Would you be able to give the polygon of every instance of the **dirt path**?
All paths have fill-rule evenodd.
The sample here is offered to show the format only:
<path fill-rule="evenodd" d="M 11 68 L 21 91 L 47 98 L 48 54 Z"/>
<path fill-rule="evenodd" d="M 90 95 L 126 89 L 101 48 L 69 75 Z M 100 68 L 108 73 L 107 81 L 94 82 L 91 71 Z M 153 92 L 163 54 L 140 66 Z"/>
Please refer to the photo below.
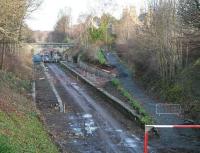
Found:
<path fill-rule="evenodd" d="M 50 89 L 48 82 L 45 77 L 41 67 L 38 67 L 38 79 L 36 82 L 36 91 L 37 89 L 36 99 L 37 105 L 41 110 L 45 120 L 47 126 L 63 150 L 63 152 L 90 153 L 143 153 L 143 142 L 141 138 L 140 139 L 142 133 L 141 129 L 116 110 L 110 106 L 108 101 L 97 94 L 79 81 L 78 81 L 69 74 L 64 72 L 57 65 L 53 64 L 48 64 L 48 72 L 59 94 L 66 109 L 64 114 L 59 111 L 56 105 L 57 101 L 54 94 Z"/>

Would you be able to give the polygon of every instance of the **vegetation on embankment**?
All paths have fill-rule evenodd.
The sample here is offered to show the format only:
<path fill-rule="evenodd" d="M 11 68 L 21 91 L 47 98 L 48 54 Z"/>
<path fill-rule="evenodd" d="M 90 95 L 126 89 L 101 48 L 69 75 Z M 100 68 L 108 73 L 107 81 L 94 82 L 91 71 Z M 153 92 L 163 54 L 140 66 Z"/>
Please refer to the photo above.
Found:
<path fill-rule="evenodd" d="M 134 97 L 126 90 L 125 90 L 121 84 L 118 79 L 114 79 L 111 81 L 113 86 L 115 86 L 120 93 L 125 97 L 133 108 L 133 109 L 137 111 L 137 112 L 141 117 L 140 119 L 141 123 L 145 124 L 143 125 L 147 124 L 145 125 L 151 124 L 153 123 L 153 119 L 152 118 L 144 109 L 136 99 L 134 99 Z"/>
<path fill-rule="evenodd" d="M 139 81 L 141 84 L 146 90 L 150 94 L 157 97 L 162 100 L 168 103 L 174 103 L 179 104 L 182 106 L 184 113 L 185 117 L 194 119 L 198 122 L 199 122 L 200 114 L 199 109 L 200 111 L 200 104 L 199 106 L 200 96 L 200 72 L 199 74 L 200 66 L 200 59 L 196 60 L 196 61 L 186 68 L 185 68 L 179 72 L 174 80 L 169 82 L 164 81 L 159 77 L 154 74 L 145 71 L 142 73 L 137 70 L 136 71 L 136 76 Z"/>
<path fill-rule="evenodd" d="M 107 65 L 107 62 L 104 54 L 102 49 L 100 47 L 98 43 L 96 44 L 90 45 L 93 46 L 89 49 L 84 51 L 84 52 L 80 54 L 79 53 L 80 57 L 81 60 L 91 64 L 104 66 Z"/>
<path fill-rule="evenodd" d="M 40 6 L 41 2 L 40 0 L 1 0 L 0 3 L 1 12 L 0 27 L 0 153 L 57 153 L 58 151 L 56 146 L 52 142 L 50 138 L 39 119 L 38 114 L 35 108 L 30 95 L 31 90 L 32 70 L 32 65 L 31 61 L 32 57 L 30 47 L 21 47 L 21 42 L 33 42 L 32 36 L 32 32 L 26 24 L 28 16 Z"/>
<path fill-rule="evenodd" d="M 32 71 L 31 66 L 31 59 L 29 54 L 23 54 L 23 57 L 19 56 L 20 59 L 25 59 L 22 61 L 16 59 L 17 64 L 14 69 L 7 67 L 7 71 L 0 70 L 0 153 L 20 153 L 24 152 L 29 153 L 54 153 L 58 152 L 56 145 L 52 143 L 51 139 L 40 121 L 37 111 L 32 101 L 32 97 L 27 94 L 31 92 L 31 75 Z M 8 70 L 14 70 L 9 72 Z"/>
<path fill-rule="evenodd" d="M 157 0 L 153 0 L 148 5 L 147 11 L 141 13 L 139 17 L 135 16 L 135 21 L 138 22 L 131 21 L 128 23 L 133 24 L 133 29 L 127 32 L 127 39 L 125 40 L 120 34 L 120 29 L 116 32 L 118 37 L 117 38 L 118 42 L 116 43 L 115 48 L 123 61 L 135 72 L 133 77 L 137 78 L 148 92 L 154 96 L 157 97 L 166 103 L 173 103 L 180 104 L 187 118 L 193 118 L 198 124 L 200 117 L 200 93 L 199 95 L 200 87 L 199 81 L 200 77 L 198 63 L 200 56 L 199 48 L 200 32 L 199 20 L 198 20 L 200 12 L 198 8 L 199 2 L 189 1 L 191 0 L 179 1 L 175 2 L 171 0 L 165 0 L 161 1 Z M 124 17 L 119 21 L 122 25 L 128 17 L 124 13 Z M 122 31 L 127 29 L 121 28 Z"/>

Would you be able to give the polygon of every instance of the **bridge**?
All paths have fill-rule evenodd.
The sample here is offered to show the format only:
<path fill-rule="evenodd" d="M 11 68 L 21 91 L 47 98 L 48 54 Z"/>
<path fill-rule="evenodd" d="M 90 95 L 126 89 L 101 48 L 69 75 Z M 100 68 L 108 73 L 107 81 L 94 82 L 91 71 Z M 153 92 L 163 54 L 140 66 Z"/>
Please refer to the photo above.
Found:
<path fill-rule="evenodd" d="M 76 45 L 73 43 L 52 43 L 47 42 L 43 43 L 25 43 L 33 47 L 34 49 L 35 47 L 35 53 L 38 53 L 41 49 L 50 48 L 58 49 L 60 53 L 61 52 L 65 52 L 66 50 L 70 50 L 69 49 L 74 47 Z"/>
<path fill-rule="evenodd" d="M 56 48 L 54 47 L 65 48 L 70 48 L 75 46 L 75 44 L 73 43 L 28 43 L 29 45 L 34 46 L 46 48 L 51 48 L 49 47 Z"/>

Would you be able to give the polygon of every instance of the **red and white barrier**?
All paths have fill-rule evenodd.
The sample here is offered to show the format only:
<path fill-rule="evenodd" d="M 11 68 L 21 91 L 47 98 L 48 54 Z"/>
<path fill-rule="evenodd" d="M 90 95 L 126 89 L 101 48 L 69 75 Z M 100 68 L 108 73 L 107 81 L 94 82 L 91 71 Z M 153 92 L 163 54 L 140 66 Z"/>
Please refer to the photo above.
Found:
<path fill-rule="evenodd" d="M 144 142 L 144 153 L 148 153 L 148 136 L 150 135 L 148 135 L 150 131 L 154 128 L 191 128 L 195 129 L 199 128 L 200 130 L 200 125 L 145 125 L 145 129 Z"/>

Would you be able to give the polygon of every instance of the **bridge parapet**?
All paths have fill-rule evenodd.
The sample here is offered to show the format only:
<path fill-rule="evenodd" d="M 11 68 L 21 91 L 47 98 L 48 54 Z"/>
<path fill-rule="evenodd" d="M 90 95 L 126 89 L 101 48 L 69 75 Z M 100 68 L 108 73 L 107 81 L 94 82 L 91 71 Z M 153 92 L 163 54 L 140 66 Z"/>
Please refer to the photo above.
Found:
<path fill-rule="evenodd" d="M 76 45 L 73 43 L 26 43 L 32 46 L 36 46 L 47 47 L 73 47 Z"/>
<path fill-rule="evenodd" d="M 38 48 L 53 48 L 58 49 L 59 47 L 59 51 L 62 52 L 63 52 L 74 47 L 76 45 L 73 43 L 24 43 L 27 44 L 35 48 L 37 47 Z M 39 50 L 35 51 L 36 53 L 40 51 L 37 51 Z"/>

